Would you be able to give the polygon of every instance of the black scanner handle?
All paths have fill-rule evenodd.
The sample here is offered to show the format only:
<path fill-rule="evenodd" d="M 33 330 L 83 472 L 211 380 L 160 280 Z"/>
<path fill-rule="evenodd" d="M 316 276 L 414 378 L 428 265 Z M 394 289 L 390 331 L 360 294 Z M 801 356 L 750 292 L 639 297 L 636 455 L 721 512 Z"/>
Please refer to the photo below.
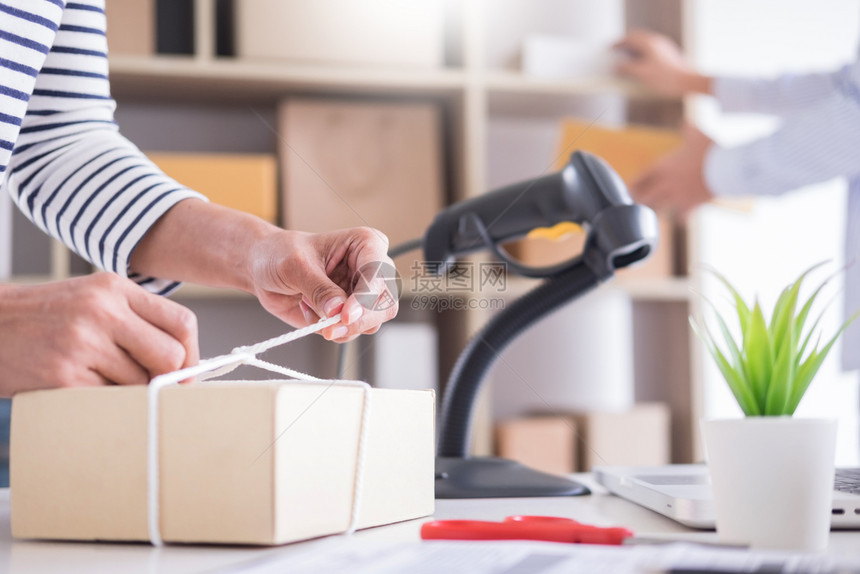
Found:
<path fill-rule="evenodd" d="M 513 273 L 532 277 L 552 277 L 572 267 L 580 258 L 545 268 L 535 268 L 524 266 L 514 260 L 500 244 L 524 236 L 534 229 L 553 226 L 563 222 L 576 222 L 588 230 L 589 238 L 586 249 L 581 256 L 600 268 L 595 270 L 604 277 L 617 267 L 629 264 L 648 255 L 657 238 L 656 218 L 651 210 L 633 203 L 622 180 L 605 161 L 589 153 L 575 151 L 563 169 L 558 172 L 504 187 L 475 198 L 456 203 L 440 213 L 425 234 L 423 244 L 426 262 L 441 263 L 434 269 L 439 275 L 444 274 L 456 258 L 480 250 L 490 250 L 507 263 Z"/>

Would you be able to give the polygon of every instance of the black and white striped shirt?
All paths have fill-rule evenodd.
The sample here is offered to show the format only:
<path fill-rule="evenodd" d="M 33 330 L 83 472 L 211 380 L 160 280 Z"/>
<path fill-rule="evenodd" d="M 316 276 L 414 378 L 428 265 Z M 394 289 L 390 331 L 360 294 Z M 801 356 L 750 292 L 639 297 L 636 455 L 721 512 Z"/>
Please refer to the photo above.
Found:
<path fill-rule="evenodd" d="M 166 293 L 178 286 L 172 281 L 129 274 L 130 253 L 155 221 L 177 202 L 189 197 L 203 197 L 168 178 L 119 132 L 113 116 L 115 105 L 109 90 L 104 0 L 0 0 L 0 182 L 29 219 L 44 231 L 57 238 L 94 265 L 130 277 L 153 292 Z"/>

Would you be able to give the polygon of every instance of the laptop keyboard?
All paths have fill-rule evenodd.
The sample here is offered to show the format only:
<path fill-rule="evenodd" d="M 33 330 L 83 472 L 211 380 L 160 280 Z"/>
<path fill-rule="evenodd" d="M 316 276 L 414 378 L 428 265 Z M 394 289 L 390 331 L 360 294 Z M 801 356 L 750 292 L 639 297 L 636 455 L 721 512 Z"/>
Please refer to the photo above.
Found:
<path fill-rule="evenodd" d="M 860 468 L 838 468 L 835 472 L 835 490 L 848 493 L 856 494 L 860 495 Z"/>

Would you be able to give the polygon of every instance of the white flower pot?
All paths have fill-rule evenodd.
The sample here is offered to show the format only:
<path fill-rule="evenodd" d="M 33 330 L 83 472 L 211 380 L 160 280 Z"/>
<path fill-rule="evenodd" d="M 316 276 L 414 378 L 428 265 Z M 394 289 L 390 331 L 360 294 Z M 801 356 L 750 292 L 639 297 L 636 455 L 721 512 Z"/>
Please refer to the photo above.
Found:
<path fill-rule="evenodd" d="M 743 419 L 703 421 L 702 427 L 714 495 L 714 503 L 718 535 L 722 542 L 745 544 L 758 548 L 822 551 L 827 547 L 832 502 L 836 433 L 836 421 L 829 419 L 807 419 L 787 417 L 749 417 Z"/>

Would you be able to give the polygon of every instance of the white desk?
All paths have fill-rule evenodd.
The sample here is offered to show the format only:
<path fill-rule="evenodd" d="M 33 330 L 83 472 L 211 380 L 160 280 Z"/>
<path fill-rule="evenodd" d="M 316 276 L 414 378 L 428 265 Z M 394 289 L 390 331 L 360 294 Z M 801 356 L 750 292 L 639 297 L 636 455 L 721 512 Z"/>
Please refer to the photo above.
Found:
<path fill-rule="evenodd" d="M 93 574 L 122 572 L 132 574 L 205 572 L 249 564 L 271 557 L 312 550 L 315 545 L 331 544 L 331 538 L 273 548 L 222 547 L 214 546 L 173 546 L 157 549 L 145 544 L 95 543 L 16 541 L 11 538 L 9 519 L 9 489 L 0 489 L 0 572 L 26 573 L 85 572 Z M 694 541 L 716 541 L 716 533 L 690 530 L 657 514 L 611 495 L 592 483 L 588 476 L 578 475 L 577 479 L 593 487 L 595 494 L 590 496 L 562 498 L 450 500 L 437 501 L 436 518 L 450 518 L 500 520 L 508 515 L 523 514 L 566 516 L 587 523 L 604 526 L 622 526 L 632 529 L 638 537 Z M 429 519 L 422 519 L 363 531 L 354 534 L 358 540 L 401 542 L 418 541 L 420 525 Z M 828 552 L 837 555 L 860 557 L 860 531 L 831 532 Z"/>

